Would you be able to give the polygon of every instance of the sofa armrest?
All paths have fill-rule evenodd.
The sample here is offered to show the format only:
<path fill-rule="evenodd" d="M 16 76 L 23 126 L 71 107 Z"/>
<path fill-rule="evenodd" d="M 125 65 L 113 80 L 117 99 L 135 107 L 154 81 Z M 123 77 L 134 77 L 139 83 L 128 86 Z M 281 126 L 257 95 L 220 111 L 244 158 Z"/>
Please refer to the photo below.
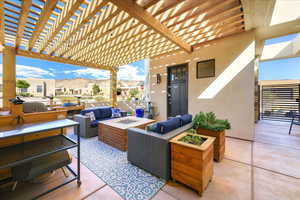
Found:
<path fill-rule="evenodd" d="M 166 180 L 170 179 L 170 152 L 169 141 L 158 137 L 153 137 L 152 135 L 146 134 L 146 131 L 142 129 L 132 128 L 128 130 L 128 148 L 127 157 L 128 161 L 137 166 L 153 174 Z"/>
<path fill-rule="evenodd" d="M 192 127 L 192 123 L 190 123 L 165 134 L 161 134 L 141 129 L 137 128 L 128 128 L 128 150 L 127 157 L 128 161 L 137 166 L 153 174 L 166 180 L 170 179 L 170 147 L 169 140 Z"/>
<path fill-rule="evenodd" d="M 82 115 L 80 114 L 76 114 L 78 115 L 74 115 L 74 121 L 78 122 L 80 125 L 80 135 L 82 136 L 86 135 L 86 134 L 91 123 L 91 121 L 89 117 L 87 116 Z M 77 134 L 77 130 L 75 130 L 76 135 Z"/>

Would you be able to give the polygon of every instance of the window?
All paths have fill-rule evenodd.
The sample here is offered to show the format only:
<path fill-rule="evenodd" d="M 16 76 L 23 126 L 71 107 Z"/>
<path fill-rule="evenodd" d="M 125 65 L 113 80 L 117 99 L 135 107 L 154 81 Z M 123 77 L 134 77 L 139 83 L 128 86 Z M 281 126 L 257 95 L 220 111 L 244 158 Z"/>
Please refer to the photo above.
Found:
<path fill-rule="evenodd" d="M 22 94 L 23 93 L 27 93 L 28 89 L 26 88 L 20 88 Z"/>
<path fill-rule="evenodd" d="M 197 79 L 210 77 L 214 77 L 215 75 L 215 59 L 211 59 L 209 60 L 201 61 L 197 63 L 197 75 L 196 73 Z"/>
<path fill-rule="evenodd" d="M 43 91 L 43 86 L 41 85 L 37 85 L 37 91 L 36 89 L 37 93 L 42 93 Z"/>

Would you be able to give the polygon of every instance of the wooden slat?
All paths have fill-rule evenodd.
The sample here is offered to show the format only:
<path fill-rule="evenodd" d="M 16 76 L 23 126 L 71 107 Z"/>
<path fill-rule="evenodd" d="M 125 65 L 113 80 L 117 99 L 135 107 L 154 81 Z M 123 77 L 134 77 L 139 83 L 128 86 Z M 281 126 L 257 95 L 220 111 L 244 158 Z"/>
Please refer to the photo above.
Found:
<path fill-rule="evenodd" d="M 104 47 L 108 46 L 109 47 L 119 44 L 118 39 L 122 37 L 130 31 L 137 29 L 141 26 L 140 24 L 136 24 L 132 26 L 131 26 L 120 33 L 111 38 L 107 40 L 103 43 L 100 43 L 93 48 L 91 50 L 90 48 L 86 51 L 90 53 L 91 54 L 77 54 L 80 52 L 78 51 L 73 55 L 71 56 L 78 55 L 74 58 L 81 57 L 89 57 L 93 57 L 96 55 L 98 56 L 101 51 L 102 54 L 103 50 L 103 46 Z M 158 16 L 169 9 L 173 8 L 175 6 L 179 3 L 183 1 L 181 0 L 174 0 L 166 6 L 163 7 L 156 12 L 155 11 L 154 17 L 156 17 Z M 112 28 L 115 29 L 116 29 L 121 25 L 129 20 L 130 20 L 130 16 L 123 21 L 117 24 Z M 151 30 L 148 27 L 147 29 L 136 34 L 130 37 L 131 38 L 135 36 L 136 35 L 142 34 L 145 31 Z M 150 7 L 150 5 L 149 4 L 142 8 L 146 9 Z M 105 34 L 108 34 L 108 31 L 101 36 L 100 37 L 104 37 Z M 99 37 L 95 39 L 95 40 L 99 40 L 100 39 Z M 113 45 L 109 43 L 111 42 L 114 44 Z M 169 18 L 171 19 L 175 18 L 173 17 Z M 124 42 L 122 41 L 121 41 L 122 43 Z M 127 40 L 129 39 L 128 37 Z M 84 47 L 87 48 L 89 47 Z"/>
<path fill-rule="evenodd" d="M 58 0 L 47 0 L 44 6 L 44 8 L 41 14 L 38 22 L 37 23 L 34 31 L 32 37 L 29 42 L 29 50 L 31 51 L 35 43 L 43 29 L 46 23 L 47 23 L 50 16 L 52 12 L 56 5 L 57 1 Z"/>
<path fill-rule="evenodd" d="M 28 13 L 30 9 L 30 7 L 32 3 L 32 1 L 31 0 L 27 0 L 22 2 L 22 9 L 20 15 L 19 23 L 18 25 L 18 29 L 16 37 L 16 42 L 15 44 L 17 49 L 19 47 L 21 39 L 23 35 L 24 29 Z"/>
<path fill-rule="evenodd" d="M 64 45 L 66 45 L 66 41 L 68 41 L 75 33 L 81 29 L 83 25 L 87 23 L 90 19 L 94 17 L 98 11 L 108 3 L 106 2 L 108 1 L 104 0 L 100 3 L 98 4 L 99 1 L 91 1 L 88 6 L 84 11 L 82 14 L 81 19 L 78 18 L 77 23 L 72 26 L 73 28 L 68 30 L 68 33 L 64 35 L 62 39 L 55 47 L 48 51 L 48 54 L 52 54 Z"/>
<path fill-rule="evenodd" d="M 79 7 L 84 1 L 85 0 L 76 0 L 75 3 L 74 2 L 69 10 L 67 5 L 64 7 L 62 12 L 60 16 L 59 15 L 59 20 L 56 24 L 53 31 L 52 30 L 51 34 L 45 42 L 44 41 L 40 50 L 40 53 L 45 50 L 46 47 L 48 46 L 49 42 L 53 40 L 54 38 L 61 30 L 66 24 Z M 68 1 L 67 4 L 70 2 L 72 2 L 73 1 Z"/>
<path fill-rule="evenodd" d="M 192 50 L 191 46 L 178 37 L 172 32 L 164 25 L 162 24 L 155 18 L 141 7 L 130 0 L 121 0 L 123 1 L 115 0 L 108 0 L 117 6 L 121 9 L 127 12 L 128 14 L 137 19 L 142 23 L 146 25 L 165 37 L 177 45 L 185 51 L 189 53 L 193 51 Z"/>
<path fill-rule="evenodd" d="M 138 33 L 137 34 L 132 36 L 131 38 L 138 38 L 132 42 L 128 44 L 124 43 L 125 41 L 119 42 L 116 46 L 118 46 L 118 48 L 116 49 L 114 48 L 115 46 L 109 45 L 107 49 L 103 50 L 103 53 L 98 53 L 98 55 L 99 56 L 91 57 L 91 59 L 96 59 L 101 58 L 102 60 L 105 56 L 103 54 L 114 56 L 115 55 L 120 55 L 122 51 L 123 52 L 129 52 L 126 50 L 134 49 L 134 47 L 132 47 L 132 44 L 137 43 L 141 43 L 142 41 L 155 34 L 155 33 L 150 34 L 146 34 L 145 36 L 141 38 L 136 37 L 142 34 L 148 30 L 145 30 L 145 31 Z M 203 18 L 201 21 L 197 22 L 199 24 L 209 24 L 210 21 L 216 17 L 219 17 L 230 12 L 240 9 L 240 5 L 238 6 L 234 6 L 233 8 L 234 10 L 231 9 L 223 11 L 219 11 L 218 13 L 213 13 L 212 18 L 209 14 L 208 16 Z M 217 3 L 214 7 L 204 10 L 204 12 L 208 14 L 207 12 L 212 11 L 214 11 L 214 8 L 219 8 L 219 6 Z M 171 28 L 175 26 L 176 25 L 172 24 L 167 27 L 170 28 Z M 189 26 L 186 27 L 179 30 L 180 31 L 185 29 L 189 29 Z M 199 14 L 203 13 L 201 12 L 197 13 Z M 183 24 L 186 21 L 182 21 Z M 178 32 L 178 30 L 174 32 L 174 33 Z M 226 1 L 229 2 L 231 1 Z"/>
<path fill-rule="evenodd" d="M 4 1 L 2 0 L 0 0 L 0 45 L 2 45 L 3 46 L 5 42 L 4 35 Z"/>
<path fill-rule="evenodd" d="M 85 40 L 89 37 L 95 32 L 102 27 L 111 20 L 115 17 L 120 13 L 120 10 L 118 9 L 115 11 L 106 18 L 100 23 L 97 25 L 92 29 L 85 35 L 77 40 L 81 41 Z M 62 56 L 63 56 L 68 52 L 74 48 L 74 47 L 78 45 L 78 43 L 74 43 L 76 44 L 71 45 L 68 49 L 60 54 Z"/>
<path fill-rule="evenodd" d="M 47 54 L 41 54 L 29 51 L 22 50 L 18 50 L 17 53 L 17 55 L 27 57 L 39 59 L 45 60 L 62 63 L 67 64 L 75 65 L 80 66 L 84 66 L 99 69 L 107 70 L 111 70 L 111 67 L 109 66 L 100 65 L 92 63 L 86 63 L 78 61 L 67 59 L 55 56 L 45 55 Z"/>

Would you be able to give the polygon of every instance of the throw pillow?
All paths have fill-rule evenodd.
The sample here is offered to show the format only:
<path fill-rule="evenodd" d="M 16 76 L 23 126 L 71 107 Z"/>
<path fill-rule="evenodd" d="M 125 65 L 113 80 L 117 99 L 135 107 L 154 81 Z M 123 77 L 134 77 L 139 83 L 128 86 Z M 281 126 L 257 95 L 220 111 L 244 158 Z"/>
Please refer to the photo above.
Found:
<path fill-rule="evenodd" d="M 147 128 L 148 131 L 157 132 L 157 123 L 152 123 L 154 124 L 149 125 Z"/>
<path fill-rule="evenodd" d="M 85 116 L 88 116 L 92 122 L 93 121 L 96 120 L 94 113 L 95 112 L 88 112 L 90 113 L 86 113 Z"/>
<path fill-rule="evenodd" d="M 121 117 L 120 109 L 113 108 L 111 109 L 112 111 L 112 118 L 116 118 Z"/>

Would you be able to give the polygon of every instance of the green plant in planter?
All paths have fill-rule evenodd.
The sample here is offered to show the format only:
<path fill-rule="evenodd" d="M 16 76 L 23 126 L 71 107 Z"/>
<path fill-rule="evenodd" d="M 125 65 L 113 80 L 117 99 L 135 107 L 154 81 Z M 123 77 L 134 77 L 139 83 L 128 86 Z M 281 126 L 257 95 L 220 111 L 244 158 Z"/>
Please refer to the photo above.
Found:
<path fill-rule="evenodd" d="M 190 129 L 188 129 L 187 132 L 189 133 L 196 134 L 197 133 L 196 129 L 192 128 Z"/>
<path fill-rule="evenodd" d="M 181 141 L 187 143 L 192 144 L 200 146 L 200 145 L 206 140 L 201 137 L 202 136 L 197 135 L 187 134 L 187 135 L 179 139 L 179 141 Z"/>
<path fill-rule="evenodd" d="M 193 120 L 193 128 L 196 129 L 201 128 L 210 130 L 215 131 L 222 131 L 226 129 L 230 129 L 231 127 L 230 122 L 229 124 L 228 120 L 223 120 L 217 119 L 215 113 L 211 112 L 206 113 L 202 112 L 201 112 L 197 114 L 196 115 Z"/>

